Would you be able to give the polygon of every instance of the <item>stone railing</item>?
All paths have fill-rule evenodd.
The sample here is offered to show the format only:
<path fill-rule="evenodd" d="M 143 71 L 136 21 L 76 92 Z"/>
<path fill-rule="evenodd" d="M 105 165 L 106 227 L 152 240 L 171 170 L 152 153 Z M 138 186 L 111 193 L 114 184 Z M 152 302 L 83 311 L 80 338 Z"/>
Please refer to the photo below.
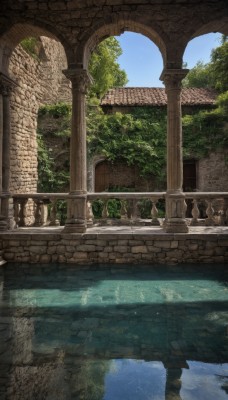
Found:
<path fill-rule="evenodd" d="M 28 202 L 32 200 L 33 204 L 33 211 L 32 209 L 33 216 L 32 220 L 33 220 L 32 226 L 38 227 L 46 225 L 51 226 L 59 226 L 61 218 L 61 211 L 58 212 L 58 204 L 60 200 L 65 202 L 72 197 L 66 193 L 30 193 L 28 194 L 15 194 L 12 196 L 13 198 L 14 218 L 16 227 L 21 227 L 28 226 L 28 223 L 26 221 L 28 218 Z M 29 214 L 31 211 L 31 206 L 30 208 Z M 65 209 L 66 212 L 66 206 Z"/>
<path fill-rule="evenodd" d="M 165 219 L 165 202 L 166 192 L 123 193 L 103 192 L 101 193 L 87 193 L 87 226 L 98 225 L 151 225 L 158 226 L 162 225 Z M 7 199 L 13 199 L 13 217 L 16 227 L 33 226 L 59 226 L 61 221 L 64 225 L 63 213 L 66 217 L 66 201 L 72 199 L 78 200 L 78 196 L 65 193 L 29 193 L 27 194 L 13 194 L 11 197 L 7 196 Z M 186 214 L 189 225 L 195 226 L 200 225 L 214 226 L 217 225 L 228 225 L 228 192 L 186 192 L 185 195 L 187 207 Z M 27 223 L 28 217 L 28 203 L 29 205 L 29 212 L 32 213 L 32 223 Z M 5 195 L 0 196 L 2 201 L 7 200 Z M 115 205 L 117 212 L 112 212 Z M 147 212 L 145 217 L 145 208 Z"/>
<path fill-rule="evenodd" d="M 187 207 L 187 217 L 189 217 L 189 211 L 190 213 L 190 225 L 194 226 L 201 225 L 212 226 L 219 225 L 221 226 L 228 225 L 228 192 L 186 192 L 185 195 Z"/>
<path fill-rule="evenodd" d="M 88 216 L 87 220 L 91 225 L 91 222 L 96 222 L 99 224 L 111 224 L 133 225 L 146 224 L 146 219 L 147 219 L 150 225 L 161 226 L 161 217 L 165 217 L 165 192 L 147 192 L 133 193 L 129 192 L 125 193 L 104 192 L 100 193 L 87 193 Z M 95 205 L 98 200 L 101 201 L 100 217 L 97 217 L 93 211 L 95 209 Z M 117 208 L 116 212 L 112 211 L 113 205 Z M 162 208 L 162 210 L 158 208 L 158 203 Z M 142 214 L 147 214 L 146 217 Z"/>

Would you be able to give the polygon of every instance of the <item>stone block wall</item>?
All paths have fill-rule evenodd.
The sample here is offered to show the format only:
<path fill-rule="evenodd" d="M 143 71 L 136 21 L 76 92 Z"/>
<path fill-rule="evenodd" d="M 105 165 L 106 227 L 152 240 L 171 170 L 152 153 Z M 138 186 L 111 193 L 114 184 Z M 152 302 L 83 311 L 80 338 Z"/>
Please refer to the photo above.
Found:
<path fill-rule="evenodd" d="M 74 234 L 48 233 L 38 234 L 20 233 L 20 235 L 11 232 L 10 234 L 0 234 L 0 245 L 3 252 L 3 257 L 6 261 L 13 262 L 40 263 L 48 263 L 52 262 L 61 263 L 88 264 L 159 264 L 194 263 L 228 263 L 228 240 L 226 234 L 187 234 L 136 234 L 109 234 L 105 233 L 93 234 L 89 233 L 83 234 Z"/>
<path fill-rule="evenodd" d="M 17 86 L 11 96 L 11 129 L 12 133 L 11 150 L 11 191 L 18 193 L 36 192 L 38 175 L 37 174 L 37 141 L 36 137 L 37 123 L 37 115 L 39 107 L 43 104 L 48 103 L 54 103 L 62 101 L 71 101 L 71 90 L 69 82 L 62 73 L 62 69 L 67 68 L 65 52 L 61 44 L 54 40 L 44 37 L 41 38 L 41 50 L 38 58 L 34 58 L 27 53 L 20 45 L 16 47 L 11 57 L 9 68 L 10 76 L 17 82 Z"/>
<path fill-rule="evenodd" d="M 201 191 L 209 191 L 207 192 L 214 191 L 228 191 L 228 149 L 223 149 L 223 150 L 211 153 L 208 157 L 198 161 L 198 189 Z"/>

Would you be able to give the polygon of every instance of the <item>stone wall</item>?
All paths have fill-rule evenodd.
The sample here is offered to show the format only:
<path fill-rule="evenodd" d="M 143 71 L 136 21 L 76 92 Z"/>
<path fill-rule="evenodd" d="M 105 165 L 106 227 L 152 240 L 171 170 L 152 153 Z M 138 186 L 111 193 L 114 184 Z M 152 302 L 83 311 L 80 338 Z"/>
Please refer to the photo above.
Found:
<path fill-rule="evenodd" d="M 214 152 L 209 155 L 209 157 L 199 160 L 198 165 L 198 189 L 201 191 L 228 191 L 228 148 L 220 151 Z"/>
<path fill-rule="evenodd" d="M 17 83 L 17 87 L 13 92 L 11 98 L 11 111 L 12 115 L 11 122 L 12 139 L 11 146 L 11 191 L 18 193 L 36 192 L 37 186 L 37 141 L 36 137 L 37 123 L 37 115 L 39 107 L 43 104 L 48 103 L 55 103 L 61 101 L 71 101 L 71 91 L 69 82 L 62 73 L 62 69 L 66 68 L 66 58 L 64 50 L 61 44 L 57 41 L 43 37 L 40 38 L 41 44 L 38 58 L 31 57 L 20 45 L 16 47 L 12 54 L 9 67 L 10 75 Z"/>
<path fill-rule="evenodd" d="M 124 233 L 114 235 L 105 233 L 91 234 L 92 233 L 70 235 L 58 233 L 55 234 L 50 232 L 39 234 L 20 233 L 20 235 L 12 232 L 8 233 L 0 234 L 0 245 L 3 250 L 3 256 L 6 261 L 13 262 L 44 263 L 55 262 L 59 263 L 90 264 L 96 263 L 107 264 L 111 263 L 116 264 L 140 264 L 144 263 L 153 264 L 186 263 L 224 263 L 228 262 L 228 243 L 227 234 L 187 234 L 146 234 L 134 233 L 130 234 Z"/>

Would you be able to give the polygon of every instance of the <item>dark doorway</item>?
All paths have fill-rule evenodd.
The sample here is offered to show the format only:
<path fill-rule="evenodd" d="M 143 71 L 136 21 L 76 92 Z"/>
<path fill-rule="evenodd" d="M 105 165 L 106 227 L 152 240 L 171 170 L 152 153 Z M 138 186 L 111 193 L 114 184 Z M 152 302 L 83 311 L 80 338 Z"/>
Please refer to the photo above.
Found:
<path fill-rule="evenodd" d="M 186 192 L 190 192 L 195 190 L 196 188 L 196 161 L 194 160 L 184 160 L 183 165 L 183 191 Z"/>
<path fill-rule="evenodd" d="M 97 165 L 95 169 L 95 192 L 101 192 L 106 190 L 109 186 L 109 168 L 106 160 L 97 164 Z"/>

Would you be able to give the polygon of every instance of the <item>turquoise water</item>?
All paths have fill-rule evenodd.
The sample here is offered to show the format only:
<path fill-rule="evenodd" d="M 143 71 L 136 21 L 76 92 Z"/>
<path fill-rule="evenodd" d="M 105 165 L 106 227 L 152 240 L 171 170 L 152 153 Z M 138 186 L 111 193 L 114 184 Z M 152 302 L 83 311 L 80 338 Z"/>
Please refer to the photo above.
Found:
<path fill-rule="evenodd" d="M 0 400 L 154 400 L 219 400 L 228 399 L 228 280 L 225 266 L 195 266 L 194 270 L 189 267 L 158 266 L 153 268 L 139 267 L 104 267 L 52 266 L 48 267 L 6 264 L 0 271 Z"/>

